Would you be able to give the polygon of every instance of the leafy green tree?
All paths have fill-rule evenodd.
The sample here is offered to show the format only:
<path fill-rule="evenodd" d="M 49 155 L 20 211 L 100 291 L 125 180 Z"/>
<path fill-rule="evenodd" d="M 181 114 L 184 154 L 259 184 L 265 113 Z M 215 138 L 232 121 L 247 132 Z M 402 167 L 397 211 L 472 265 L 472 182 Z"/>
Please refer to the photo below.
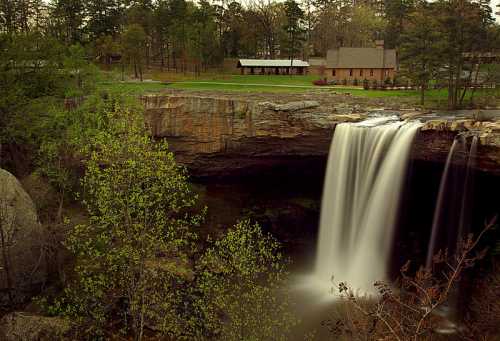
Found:
<path fill-rule="evenodd" d="M 219 47 L 217 47 L 215 17 L 215 8 L 207 1 L 201 0 L 198 7 L 194 10 L 192 17 L 193 19 L 193 30 L 191 40 L 192 47 L 191 50 L 193 58 L 197 63 L 196 72 L 199 74 L 202 68 L 206 70 L 208 66 L 215 63 L 221 56 Z"/>
<path fill-rule="evenodd" d="M 56 33 L 60 40 L 70 45 L 83 42 L 83 25 L 85 17 L 84 6 L 84 0 L 51 0 L 51 14 L 52 18 L 56 23 L 52 25 L 56 27 Z"/>
<path fill-rule="evenodd" d="M 199 299 L 194 301 L 195 311 L 199 311 L 206 329 L 219 340 L 287 340 L 292 327 L 297 323 L 296 317 L 291 313 L 291 306 L 292 302 L 289 291 L 285 290 L 287 275 L 278 242 L 272 237 L 264 233 L 258 224 L 250 224 L 250 221 L 242 221 L 237 224 L 225 234 L 223 238 L 212 243 L 201 258 L 196 267 L 197 279 L 195 289 L 202 294 Z"/>
<path fill-rule="evenodd" d="M 165 0 L 159 0 L 157 4 L 154 9 L 153 16 L 153 24 L 154 38 L 156 42 L 156 46 L 160 57 L 160 63 L 162 70 L 165 66 L 165 61 L 168 68 L 170 65 L 170 57 L 171 37 L 171 32 L 172 19 L 173 19 L 170 6 L 169 1 Z"/>
<path fill-rule="evenodd" d="M 133 66 L 134 70 L 135 78 L 140 78 L 141 81 L 143 81 L 143 65 L 145 56 L 146 36 L 144 29 L 140 25 L 136 24 L 132 24 L 127 27 L 124 32 L 121 39 L 122 57 L 124 61 Z"/>
<path fill-rule="evenodd" d="M 420 89 L 420 104 L 424 106 L 425 98 L 425 92 L 431 80 L 435 78 L 439 69 L 442 65 L 441 53 L 442 45 L 442 37 L 439 29 L 439 25 L 434 16 L 432 8 L 426 4 L 422 4 L 409 16 L 407 28 L 402 38 L 400 59 L 404 72 Z"/>
<path fill-rule="evenodd" d="M 484 52 L 491 49 L 490 42 L 488 35 L 489 29 L 493 24 L 492 12 L 490 6 L 482 2 L 473 2 L 469 0 L 441 0 L 436 3 L 434 15 L 438 20 L 440 24 L 440 31 L 443 36 L 443 47 L 442 54 L 443 62 L 447 70 L 441 77 L 448 83 L 448 108 L 453 109 L 462 106 L 464 97 L 467 90 L 467 78 L 463 76 L 467 69 L 472 70 L 473 66 L 470 61 L 467 61 L 464 54 L 468 52 Z"/>
<path fill-rule="evenodd" d="M 186 65 L 188 54 L 188 45 L 190 33 L 190 28 L 192 21 L 192 16 L 194 11 L 193 4 L 184 0 L 172 0 L 170 4 L 172 19 L 171 28 L 172 50 L 172 58 L 173 66 L 177 72 L 179 65 L 179 60 L 182 72 L 186 71 Z"/>
<path fill-rule="evenodd" d="M 0 0 L 0 32 L 12 34 L 13 33 L 27 33 L 31 30 L 41 26 L 41 19 L 45 5 L 42 0 Z"/>
<path fill-rule="evenodd" d="M 405 23 L 408 18 L 410 13 L 414 8 L 416 4 L 416 0 L 385 0 L 385 18 L 387 21 L 387 25 L 384 36 L 385 40 L 385 45 L 389 48 L 398 48 L 404 40 L 401 36 L 405 29 Z"/>
<path fill-rule="evenodd" d="M 141 112 L 117 111 L 102 115 L 104 126 L 93 136 L 93 143 L 82 152 L 91 156 L 86 163 L 86 173 L 82 183 L 84 191 L 84 203 L 90 218 L 88 224 L 76 226 L 67 240 L 67 246 L 76 256 L 76 281 L 66 289 L 66 296 L 53 309 L 61 310 L 89 329 L 85 332 L 96 335 L 104 333 L 103 327 L 117 317 L 114 312 L 120 311 L 118 318 L 125 330 L 130 326 L 136 340 L 141 340 L 145 324 L 154 321 L 165 334 L 174 322 L 170 297 L 174 294 L 170 285 L 172 276 L 178 272 L 177 262 L 186 263 L 186 252 L 190 249 L 193 236 L 190 228 L 198 223 L 199 217 L 187 214 L 187 210 L 195 204 L 195 197 L 189 190 L 185 173 L 175 162 L 165 143 L 154 143 L 145 130 L 143 118 Z"/>
<path fill-rule="evenodd" d="M 123 24 L 124 20 L 124 3 L 120 0 L 87 0 L 85 3 L 85 11 L 87 18 L 85 28 L 87 34 L 88 34 L 91 41 L 100 37 L 109 35 L 114 36 L 118 35 Z"/>

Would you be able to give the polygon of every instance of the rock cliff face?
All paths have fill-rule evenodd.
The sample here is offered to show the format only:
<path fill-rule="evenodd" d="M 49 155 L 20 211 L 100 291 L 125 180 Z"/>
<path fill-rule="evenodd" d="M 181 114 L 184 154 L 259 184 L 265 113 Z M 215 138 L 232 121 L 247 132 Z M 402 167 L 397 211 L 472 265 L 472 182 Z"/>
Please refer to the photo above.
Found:
<path fill-rule="evenodd" d="M 477 161 L 478 168 L 495 173 L 500 173 L 500 121 L 477 122 L 472 119 L 438 118 L 430 118 L 417 111 L 398 108 L 398 111 L 378 109 L 371 103 L 354 104 L 356 99 L 337 97 L 324 99 L 322 95 L 311 98 L 291 98 L 287 95 L 287 103 L 278 103 L 262 98 L 219 96 L 181 93 L 177 94 L 154 95 L 143 97 L 147 120 L 154 137 L 167 139 L 179 162 L 187 166 L 193 176 L 221 176 L 251 172 L 257 168 L 267 167 L 286 162 L 306 161 L 310 158 L 327 157 L 335 125 L 344 122 L 360 121 L 375 111 L 385 114 L 397 114 L 404 118 L 422 118 L 426 122 L 414 146 L 414 158 L 441 162 L 445 160 L 453 139 L 459 132 L 473 131 L 481 135 L 481 145 Z"/>
<path fill-rule="evenodd" d="M 46 234 L 39 222 L 33 202 L 16 178 L 5 170 L 0 169 L 0 287 L 0 303 L 21 301 L 36 287 L 46 279 L 46 273 L 43 264 L 43 240 Z"/>

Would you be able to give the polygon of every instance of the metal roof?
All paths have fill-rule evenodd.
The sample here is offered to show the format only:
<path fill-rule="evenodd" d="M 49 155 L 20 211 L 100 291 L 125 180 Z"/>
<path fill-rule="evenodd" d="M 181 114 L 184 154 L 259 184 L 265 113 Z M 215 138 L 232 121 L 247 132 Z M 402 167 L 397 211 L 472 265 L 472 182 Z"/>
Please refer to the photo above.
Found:
<path fill-rule="evenodd" d="M 313 58 L 309 58 L 309 62 L 310 66 L 326 66 L 326 59 L 324 58 L 317 58 L 311 57 Z"/>
<path fill-rule="evenodd" d="M 290 67 L 291 65 L 294 67 L 309 67 L 309 63 L 301 60 L 293 60 L 293 64 L 289 59 L 276 59 L 272 60 L 268 59 L 240 59 L 238 63 L 238 67 Z"/>
<path fill-rule="evenodd" d="M 397 64 L 396 57 L 396 51 L 392 49 L 374 48 L 352 48 L 342 47 L 338 49 L 329 50 L 327 53 L 327 67 L 330 68 L 396 68 Z"/>

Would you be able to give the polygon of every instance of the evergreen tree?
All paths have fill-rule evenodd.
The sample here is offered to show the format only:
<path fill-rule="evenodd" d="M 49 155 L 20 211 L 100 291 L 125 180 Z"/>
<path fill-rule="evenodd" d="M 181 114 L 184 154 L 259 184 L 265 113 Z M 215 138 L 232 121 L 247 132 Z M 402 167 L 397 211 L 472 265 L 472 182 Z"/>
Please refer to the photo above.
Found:
<path fill-rule="evenodd" d="M 440 33 L 439 26 L 431 6 L 426 4 L 422 4 L 416 8 L 414 12 L 409 16 L 407 29 L 402 37 L 402 42 L 400 58 L 404 72 L 420 89 L 420 104 L 424 106 L 425 98 L 425 92 L 428 87 L 430 81 L 435 78 L 439 69 L 442 65 L 441 51 L 442 47 L 442 37 Z"/>
<path fill-rule="evenodd" d="M 85 16 L 84 7 L 84 0 L 53 0 L 51 3 L 51 14 L 54 21 L 55 19 L 56 32 L 59 39 L 69 45 L 83 41 L 83 25 Z"/>
<path fill-rule="evenodd" d="M 86 31 L 89 36 L 89 40 L 92 41 L 102 36 L 110 35 L 111 36 L 117 36 L 123 26 L 124 18 L 124 5 L 121 0 L 89 0 L 85 2 L 86 26 Z"/>
<path fill-rule="evenodd" d="M 287 0 L 284 4 L 284 9 L 286 20 L 286 22 L 283 28 L 286 33 L 286 48 L 288 57 L 291 61 L 291 65 L 292 67 L 293 60 L 302 49 L 303 43 L 305 39 L 304 18 L 304 11 L 300 7 L 298 3 L 294 0 Z"/>

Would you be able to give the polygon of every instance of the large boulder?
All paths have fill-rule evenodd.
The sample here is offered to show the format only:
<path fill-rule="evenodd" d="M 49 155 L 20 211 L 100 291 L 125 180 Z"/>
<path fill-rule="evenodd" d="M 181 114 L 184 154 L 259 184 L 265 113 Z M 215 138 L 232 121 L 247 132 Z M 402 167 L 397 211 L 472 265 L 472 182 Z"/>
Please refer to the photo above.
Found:
<path fill-rule="evenodd" d="M 0 339 L 6 341 L 45 341 L 68 340 L 72 340 L 69 336 L 71 332 L 71 323 L 65 319 L 54 317 L 45 317 L 22 312 L 16 312 L 5 315 L 0 321 Z"/>
<path fill-rule="evenodd" d="M 0 303 L 9 303 L 21 301 L 42 283 L 46 280 L 46 274 L 43 256 L 44 234 L 43 229 L 38 219 L 34 203 L 16 178 L 7 171 L 0 169 Z"/>

